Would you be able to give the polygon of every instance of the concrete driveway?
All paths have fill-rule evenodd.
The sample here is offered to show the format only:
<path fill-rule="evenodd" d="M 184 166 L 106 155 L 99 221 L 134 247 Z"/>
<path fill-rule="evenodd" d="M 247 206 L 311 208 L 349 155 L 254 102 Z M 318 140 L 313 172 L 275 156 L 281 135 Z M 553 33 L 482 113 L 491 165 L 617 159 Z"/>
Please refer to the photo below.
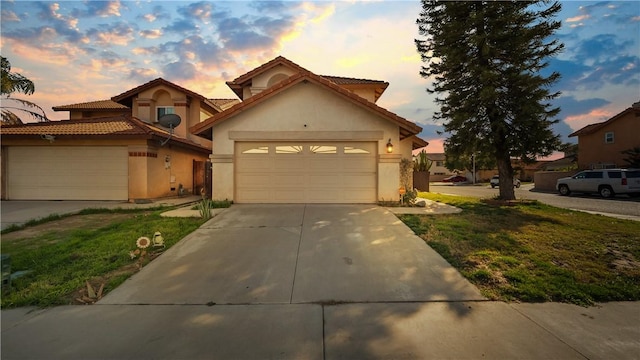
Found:
<path fill-rule="evenodd" d="M 235 205 L 191 234 L 103 299 L 100 304 L 273 304 L 310 303 L 447 301 L 484 300 L 479 291 L 390 212 L 378 206 L 362 205 Z"/>

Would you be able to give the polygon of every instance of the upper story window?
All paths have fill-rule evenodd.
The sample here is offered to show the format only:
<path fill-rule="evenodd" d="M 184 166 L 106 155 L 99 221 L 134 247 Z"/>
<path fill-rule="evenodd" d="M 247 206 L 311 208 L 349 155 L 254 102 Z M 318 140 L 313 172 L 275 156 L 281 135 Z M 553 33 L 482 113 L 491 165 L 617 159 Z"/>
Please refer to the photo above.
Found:
<path fill-rule="evenodd" d="M 166 114 L 175 114 L 175 108 L 172 106 L 157 106 L 156 109 L 156 121 L 158 121 L 160 117 Z"/>
<path fill-rule="evenodd" d="M 436 161 L 436 166 L 438 167 L 442 167 L 444 166 L 444 162 L 442 161 Z"/>
<path fill-rule="evenodd" d="M 604 140 L 606 144 L 609 144 L 614 143 L 614 132 L 606 132 L 604 136 Z"/>

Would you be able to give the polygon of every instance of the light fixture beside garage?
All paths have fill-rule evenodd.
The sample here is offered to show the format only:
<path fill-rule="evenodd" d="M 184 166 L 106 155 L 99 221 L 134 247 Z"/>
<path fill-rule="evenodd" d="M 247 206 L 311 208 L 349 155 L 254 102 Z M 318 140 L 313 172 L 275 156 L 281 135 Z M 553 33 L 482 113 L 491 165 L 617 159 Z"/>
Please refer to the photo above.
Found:
<path fill-rule="evenodd" d="M 386 143 L 386 147 L 387 153 L 392 153 L 393 151 L 393 144 L 391 143 L 391 139 L 389 139 L 387 145 Z"/>

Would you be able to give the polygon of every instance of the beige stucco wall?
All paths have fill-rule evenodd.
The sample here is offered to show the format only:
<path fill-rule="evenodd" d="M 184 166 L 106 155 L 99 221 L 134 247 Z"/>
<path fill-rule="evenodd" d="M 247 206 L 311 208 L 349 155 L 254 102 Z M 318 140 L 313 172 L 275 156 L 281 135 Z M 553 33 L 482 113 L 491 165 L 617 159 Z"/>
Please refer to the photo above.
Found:
<path fill-rule="evenodd" d="M 2 156 L 6 146 L 41 146 L 45 144 L 52 147 L 59 146 L 126 146 L 129 153 L 128 162 L 129 179 L 128 183 L 129 187 L 128 191 L 130 200 L 138 199 L 157 198 L 177 195 L 178 185 L 182 183 L 185 188 L 191 190 L 193 182 L 193 160 L 206 161 L 208 154 L 198 154 L 179 147 L 168 145 L 159 148 L 157 141 L 149 141 L 145 139 L 129 140 L 106 139 L 102 140 L 75 140 L 59 138 L 55 142 L 49 143 L 39 139 L 18 140 L 14 139 L 2 139 Z M 2 166 L 0 179 L 3 199 L 6 193 L 6 180 L 4 155 L 0 161 Z M 165 168 L 165 158 L 168 154 L 171 158 L 171 168 Z M 152 154 L 157 154 L 157 157 L 146 155 L 141 157 L 139 153 Z M 175 182 L 171 183 L 171 176 L 175 177 Z M 170 190 L 173 184 L 176 190 Z"/>
<path fill-rule="evenodd" d="M 637 117 L 634 111 L 630 111 L 610 124 L 591 134 L 579 136 L 578 155 L 578 167 L 581 169 L 587 169 L 600 164 L 613 164 L 618 167 L 625 167 L 624 156 L 621 151 L 640 146 L 640 137 L 639 133 L 640 125 L 640 117 Z M 608 144 L 605 143 L 605 133 L 614 131 L 614 143 Z"/>
<path fill-rule="evenodd" d="M 556 190 L 555 186 L 558 179 L 565 177 L 573 176 L 578 171 L 539 171 L 534 174 L 535 189 L 541 191 L 554 191 Z"/>
<path fill-rule="evenodd" d="M 354 140 L 378 142 L 378 151 L 381 159 L 378 166 L 378 199 L 396 199 L 399 185 L 399 162 L 402 155 L 401 151 L 407 151 L 407 144 L 400 144 L 398 126 L 371 111 L 364 109 L 329 90 L 311 83 L 301 83 L 276 95 L 262 103 L 239 114 L 213 127 L 213 199 L 233 199 L 234 195 L 233 165 L 234 141 L 270 141 L 303 140 L 311 141 L 318 140 L 349 141 Z M 389 138 L 394 145 L 394 154 L 386 155 L 386 144 Z"/>
<path fill-rule="evenodd" d="M 129 187 L 130 199 L 139 199 L 158 198 L 178 195 L 180 183 L 188 194 L 192 192 L 193 178 L 193 161 L 206 161 L 207 155 L 199 155 L 178 147 L 167 145 L 160 147 L 156 144 L 146 144 L 129 146 Z M 133 154 L 141 152 L 158 155 L 156 156 L 134 156 Z"/>
<path fill-rule="evenodd" d="M 357 95 L 366 99 L 371 102 L 376 102 L 375 95 L 375 90 L 370 87 L 366 88 L 354 88 L 352 87 L 348 89 Z"/>
<path fill-rule="evenodd" d="M 245 95 L 244 100 L 247 100 L 250 96 L 255 95 L 262 91 L 275 82 L 276 83 L 283 79 L 296 73 L 294 70 L 282 65 L 279 65 L 274 67 L 255 76 L 252 80 L 251 86 L 248 90 L 248 92 L 245 91 Z M 271 82 L 272 84 L 269 84 L 271 79 L 274 78 Z"/>

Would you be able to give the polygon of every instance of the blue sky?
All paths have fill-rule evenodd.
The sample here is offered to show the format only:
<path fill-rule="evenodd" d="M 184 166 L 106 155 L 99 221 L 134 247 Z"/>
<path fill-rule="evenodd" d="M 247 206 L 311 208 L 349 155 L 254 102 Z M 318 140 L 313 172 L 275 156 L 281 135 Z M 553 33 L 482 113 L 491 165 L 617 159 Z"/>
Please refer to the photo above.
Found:
<path fill-rule="evenodd" d="M 419 1 L 206 2 L 172 1 L 9 1 L 1 0 L 0 52 L 11 61 L 13 71 L 21 73 L 36 83 L 36 93 L 27 98 L 45 107 L 51 119 L 64 119 L 66 114 L 49 110 L 54 106 L 109 98 L 159 76 L 211 98 L 235 98 L 224 83 L 281 54 L 317 74 L 366 78 L 389 81 L 390 85 L 377 104 L 424 127 L 421 137 L 430 142 L 429 153 L 442 151 L 442 136 L 436 133 L 442 127 L 431 119 L 436 108 L 434 96 L 425 92 L 431 80 L 422 78 L 418 74 L 421 64 L 413 42 L 418 35 L 415 23 L 420 11 Z M 555 102 L 562 108 L 556 130 L 568 142 L 568 134 L 588 124 L 606 120 L 640 99 L 640 1 L 616 2 L 562 1 L 563 9 L 558 18 L 563 24 L 557 35 L 565 44 L 564 52 L 550 62 L 550 69 L 562 73 L 562 79 L 553 88 L 563 93 Z"/>

